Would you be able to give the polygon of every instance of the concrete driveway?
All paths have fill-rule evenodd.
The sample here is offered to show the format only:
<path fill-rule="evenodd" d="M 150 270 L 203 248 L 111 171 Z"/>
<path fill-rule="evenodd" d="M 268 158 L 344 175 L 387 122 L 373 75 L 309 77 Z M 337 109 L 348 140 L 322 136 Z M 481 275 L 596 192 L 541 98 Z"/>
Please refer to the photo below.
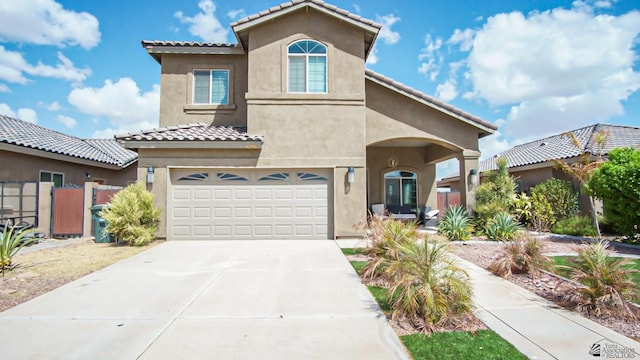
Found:
<path fill-rule="evenodd" d="M 164 243 L 143 253 L 87 276 L 0 314 L 0 347 L 3 359 L 254 359 L 387 359 L 408 358 L 402 345 L 367 290 L 361 283 L 334 241 L 183 241 Z"/>

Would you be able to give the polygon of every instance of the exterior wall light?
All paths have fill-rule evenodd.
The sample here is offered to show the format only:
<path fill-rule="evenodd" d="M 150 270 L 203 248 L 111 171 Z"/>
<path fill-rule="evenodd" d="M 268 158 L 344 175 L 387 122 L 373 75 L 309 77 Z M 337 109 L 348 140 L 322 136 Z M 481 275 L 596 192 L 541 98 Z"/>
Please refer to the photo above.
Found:
<path fill-rule="evenodd" d="M 155 170 L 153 166 L 149 166 L 148 168 L 147 166 L 147 175 L 146 182 L 149 184 L 153 184 L 154 180 L 154 174 Z"/>
<path fill-rule="evenodd" d="M 347 178 L 348 183 L 353 183 L 355 180 L 355 169 L 353 166 L 349 166 L 351 167 L 348 167 Z"/>
<path fill-rule="evenodd" d="M 470 169 L 470 176 L 469 174 L 471 184 L 474 186 L 477 185 L 478 181 L 478 174 L 476 169 Z"/>

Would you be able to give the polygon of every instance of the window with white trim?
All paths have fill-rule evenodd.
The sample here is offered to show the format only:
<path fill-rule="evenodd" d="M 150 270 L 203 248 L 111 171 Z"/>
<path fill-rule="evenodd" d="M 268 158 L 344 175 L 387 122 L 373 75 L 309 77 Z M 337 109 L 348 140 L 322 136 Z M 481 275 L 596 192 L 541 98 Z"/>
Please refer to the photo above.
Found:
<path fill-rule="evenodd" d="M 293 93 L 327 93 L 327 47 L 319 42 L 311 40 L 300 40 L 288 46 L 288 92 Z"/>
<path fill-rule="evenodd" d="M 63 173 L 59 173 L 47 171 L 40 171 L 40 182 L 53 182 L 55 187 L 62 187 L 64 183 L 64 175 Z"/>
<path fill-rule="evenodd" d="M 219 69 L 214 69 L 212 70 L 194 70 L 193 73 L 194 80 L 193 99 L 193 104 L 214 104 L 225 105 L 229 104 L 229 70 Z"/>

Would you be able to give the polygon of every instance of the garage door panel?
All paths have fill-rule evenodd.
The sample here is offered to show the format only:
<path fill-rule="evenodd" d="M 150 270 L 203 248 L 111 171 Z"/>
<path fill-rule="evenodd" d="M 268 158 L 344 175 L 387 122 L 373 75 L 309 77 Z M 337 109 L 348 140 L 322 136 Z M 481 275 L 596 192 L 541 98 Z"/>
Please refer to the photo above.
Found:
<path fill-rule="evenodd" d="M 171 206 L 170 233 L 172 239 L 326 239 L 329 235 L 329 176 L 325 174 L 321 176 L 310 176 L 311 172 L 279 171 L 255 171 L 243 170 L 220 172 L 213 170 L 199 169 L 193 172 L 203 176 L 191 176 L 187 170 L 173 170 L 170 192 Z M 304 178 L 298 174 L 305 174 Z"/>
<path fill-rule="evenodd" d="M 186 207 L 174 207 L 174 217 L 176 218 L 180 218 L 189 219 L 191 216 L 191 209 Z"/>
<path fill-rule="evenodd" d="M 210 219 L 211 217 L 211 208 L 209 207 L 194 207 L 193 210 L 193 217 L 196 219 L 201 218 Z"/>
<path fill-rule="evenodd" d="M 231 218 L 232 208 L 228 207 L 215 207 L 214 210 L 214 218 L 221 219 L 229 219 Z"/>

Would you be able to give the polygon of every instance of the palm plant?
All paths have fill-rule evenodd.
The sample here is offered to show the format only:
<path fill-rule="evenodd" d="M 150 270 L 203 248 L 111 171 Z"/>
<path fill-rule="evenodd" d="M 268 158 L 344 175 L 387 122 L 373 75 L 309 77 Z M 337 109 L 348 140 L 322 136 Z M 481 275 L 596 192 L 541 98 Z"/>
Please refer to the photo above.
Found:
<path fill-rule="evenodd" d="M 577 136 L 572 132 L 566 132 L 561 135 L 571 137 L 573 145 L 581 151 L 577 161 L 570 164 L 560 160 L 552 160 L 556 168 L 557 168 L 569 175 L 576 180 L 589 195 L 589 202 L 591 209 L 593 221 L 600 239 L 601 234 L 594 201 L 589 188 L 589 181 L 592 174 L 603 164 L 602 156 L 603 150 L 608 137 L 608 132 L 602 128 L 596 135 L 596 141 L 598 148 L 595 160 L 593 159 L 589 150 L 585 150 Z"/>
<path fill-rule="evenodd" d="M 472 305 L 472 298 L 473 294 L 468 275 L 456 262 L 445 243 L 426 238 L 421 241 L 404 241 L 399 244 L 399 256 L 395 259 L 391 260 L 386 270 L 387 275 L 390 280 L 388 295 L 394 319 L 404 316 L 427 333 L 433 330 L 434 326 L 441 325 L 454 320 L 455 315 L 471 312 Z"/>
<path fill-rule="evenodd" d="M 509 243 L 504 247 L 503 252 L 489 267 L 489 270 L 495 274 L 507 278 L 516 273 L 529 274 L 534 277 L 539 270 L 545 267 L 549 260 L 542 252 L 543 248 L 536 238 L 531 237 L 527 235 L 523 235 L 515 238 L 513 242 Z"/>
<path fill-rule="evenodd" d="M 399 244 L 406 242 L 415 242 L 417 239 L 417 226 L 414 222 L 406 223 L 394 219 L 385 220 L 375 219 L 370 236 L 369 246 L 364 250 L 363 254 L 373 259 L 362 269 L 362 278 L 369 281 L 373 280 L 386 281 L 385 271 L 388 266 L 390 261 L 398 258 L 399 254 Z"/>
<path fill-rule="evenodd" d="M 446 236 L 450 240 L 467 240 L 470 238 L 473 227 L 471 223 L 471 219 L 468 214 L 467 210 L 464 207 L 458 206 L 447 207 L 443 220 L 438 227 L 439 232 Z"/>
<path fill-rule="evenodd" d="M 485 235 L 487 236 L 489 240 L 497 241 L 499 240 L 504 241 L 513 239 L 515 235 L 520 229 L 520 225 L 515 221 L 511 215 L 507 213 L 502 212 L 497 214 L 494 218 L 490 220 L 484 230 Z"/>
<path fill-rule="evenodd" d="M 0 234 L 0 272 L 3 273 L 16 267 L 12 260 L 13 256 L 23 247 L 37 240 L 38 239 L 28 237 L 28 235 L 33 233 L 33 230 L 21 230 L 15 225 L 11 227 L 5 225 Z"/>
<path fill-rule="evenodd" d="M 628 301 L 634 298 L 635 285 L 632 279 L 633 274 L 639 272 L 629 266 L 633 263 L 627 258 L 613 258 L 608 255 L 607 248 L 609 244 L 605 241 L 599 241 L 579 248 L 577 260 L 569 268 L 572 280 L 582 284 L 578 290 L 583 302 L 578 306 L 592 312 L 597 316 L 601 315 L 605 310 L 614 313 L 625 312 L 633 317 L 633 312 L 628 305 Z"/>

